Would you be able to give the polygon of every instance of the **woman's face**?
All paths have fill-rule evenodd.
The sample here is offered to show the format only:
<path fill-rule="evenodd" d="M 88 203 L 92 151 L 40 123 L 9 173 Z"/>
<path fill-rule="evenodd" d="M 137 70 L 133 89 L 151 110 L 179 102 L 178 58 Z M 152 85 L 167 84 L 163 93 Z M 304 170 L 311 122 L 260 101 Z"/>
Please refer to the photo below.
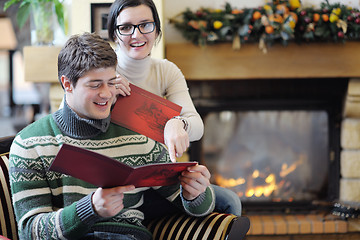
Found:
<path fill-rule="evenodd" d="M 149 55 L 157 38 L 156 29 L 152 33 L 142 34 L 137 27 L 133 34 L 128 36 L 120 35 L 117 31 L 117 42 L 121 49 L 127 55 L 131 58 L 138 60 L 145 58 Z M 127 24 L 132 25 L 136 25 L 147 22 L 152 22 L 154 21 L 151 9 L 145 5 L 141 5 L 134 7 L 129 7 L 122 10 L 117 18 L 117 25 L 125 25 Z"/>

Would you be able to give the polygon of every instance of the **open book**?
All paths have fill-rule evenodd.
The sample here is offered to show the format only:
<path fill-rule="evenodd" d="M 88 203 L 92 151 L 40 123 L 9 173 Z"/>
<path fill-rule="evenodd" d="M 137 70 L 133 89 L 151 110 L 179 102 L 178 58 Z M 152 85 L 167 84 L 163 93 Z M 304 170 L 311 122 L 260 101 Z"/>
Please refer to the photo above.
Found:
<path fill-rule="evenodd" d="M 130 84 L 131 90 L 131 95 L 123 97 L 124 96 L 119 96 L 112 110 L 111 117 L 111 121 L 119 125 L 127 128 L 151 138 L 154 140 L 164 143 L 164 128 L 167 121 L 173 117 L 180 114 L 182 107 L 153 93 L 147 91 L 132 84 Z"/>
<path fill-rule="evenodd" d="M 190 166 L 196 165 L 196 162 L 161 163 L 151 164 L 133 167 L 101 154 L 89 150 L 66 144 L 63 144 L 60 150 L 50 166 L 49 170 L 59 172 L 83 180 L 96 186 L 106 188 L 127 185 L 133 185 L 136 187 L 141 187 L 162 186 L 171 185 L 179 182 L 178 178 L 181 172 L 185 170 Z"/>

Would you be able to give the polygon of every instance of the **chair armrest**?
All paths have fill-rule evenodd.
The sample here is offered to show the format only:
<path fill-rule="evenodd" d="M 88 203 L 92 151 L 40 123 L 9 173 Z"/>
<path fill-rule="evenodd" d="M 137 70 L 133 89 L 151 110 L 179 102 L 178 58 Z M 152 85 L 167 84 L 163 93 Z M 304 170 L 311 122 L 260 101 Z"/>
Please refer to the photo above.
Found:
<path fill-rule="evenodd" d="M 13 140 L 14 136 L 9 136 L 11 137 L 0 138 L 0 240 L 9 239 L 16 240 L 18 239 L 17 232 L 17 227 L 11 198 L 9 176 L 8 168 L 9 166 L 9 159 L 8 161 L 10 147 Z"/>
<path fill-rule="evenodd" d="M 210 215 L 203 217 L 194 217 L 184 214 L 180 213 L 153 220 L 148 224 L 147 223 L 147 227 L 153 234 L 153 239 L 161 240 L 174 239 L 181 239 L 204 240 L 211 239 L 215 240 L 226 239 L 226 237 L 229 233 L 232 223 L 236 220 L 237 216 L 229 214 L 217 213 L 211 213 Z"/>

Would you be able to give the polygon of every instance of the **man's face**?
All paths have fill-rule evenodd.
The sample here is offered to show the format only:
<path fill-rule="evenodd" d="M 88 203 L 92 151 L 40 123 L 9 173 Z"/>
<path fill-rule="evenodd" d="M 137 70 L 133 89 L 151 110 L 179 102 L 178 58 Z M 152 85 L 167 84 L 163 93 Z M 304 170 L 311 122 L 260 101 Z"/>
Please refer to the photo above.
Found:
<path fill-rule="evenodd" d="M 112 103 L 113 103 L 116 97 L 116 90 L 115 86 L 116 78 L 116 72 L 114 67 L 105 68 L 95 69 L 88 72 L 85 75 L 78 79 L 78 81 L 75 87 L 66 80 L 62 80 L 66 93 L 66 101 L 70 108 L 77 113 L 80 117 L 88 119 L 104 119 L 108 117 L 110 113 Z"/>

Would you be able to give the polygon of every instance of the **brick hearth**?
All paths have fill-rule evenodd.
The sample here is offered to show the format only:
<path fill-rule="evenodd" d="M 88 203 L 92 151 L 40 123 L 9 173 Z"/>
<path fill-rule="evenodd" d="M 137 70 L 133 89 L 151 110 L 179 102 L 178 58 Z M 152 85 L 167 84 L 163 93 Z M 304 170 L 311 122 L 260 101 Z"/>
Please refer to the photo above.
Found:
<path fill-rule="evenodd" d="M 309 213 L 311 214 L 293 214 L 289 215 L 285 214 L 277 215 L 249 215 L 251 226 L 246 239 L 259 239 L 258 236 L 272 236 L 272 239 L 293 239 L 288 237 L 291 236 L 298 236 L 294 239 L 301 239 L 297 237 L 311 235 L 311 239 L 324 239 L 325 236 L 340 236 L 342 237 L 337 239 L 360 239 L 360 221 L 355 219 L 345 220 L 330 214 L 322 213 L 315 214 Z M 358 238 L 345 238 L 345 236 L 355 236 Z"/>

